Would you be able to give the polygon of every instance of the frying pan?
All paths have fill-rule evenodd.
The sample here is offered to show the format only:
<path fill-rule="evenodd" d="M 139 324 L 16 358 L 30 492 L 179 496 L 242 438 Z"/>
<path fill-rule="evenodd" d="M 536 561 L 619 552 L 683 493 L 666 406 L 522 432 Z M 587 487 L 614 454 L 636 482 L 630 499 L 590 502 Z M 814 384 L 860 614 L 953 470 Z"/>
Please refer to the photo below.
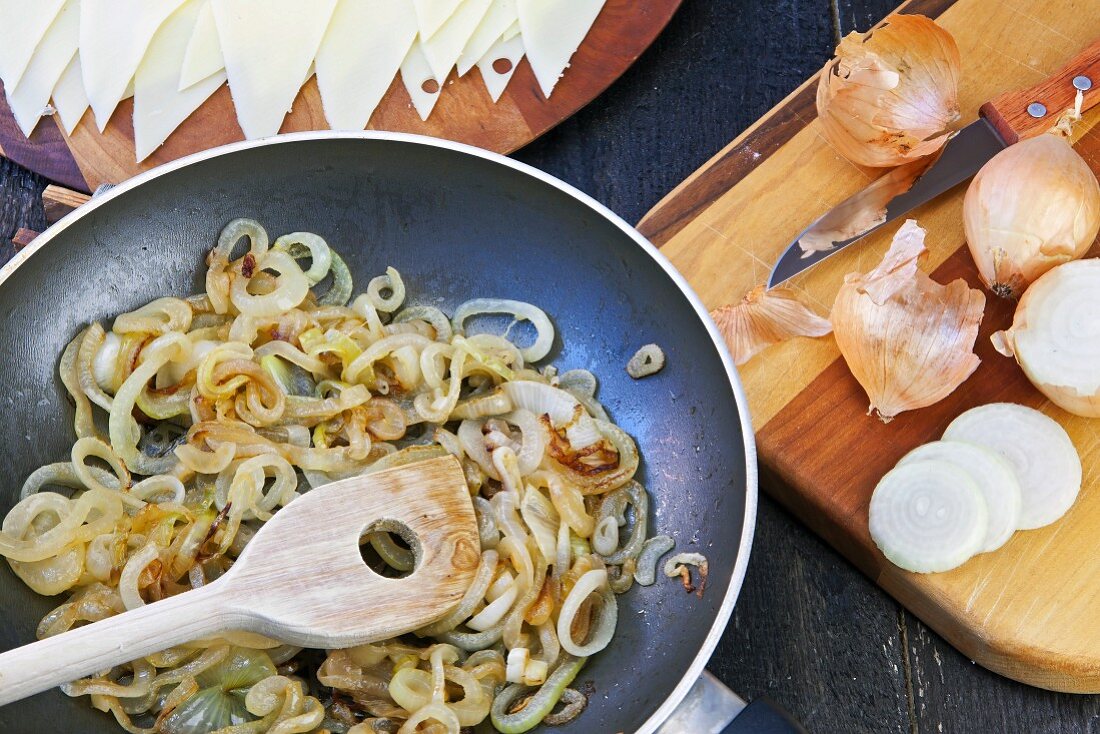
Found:
<path fill-rule="evenodd" d="M 785 727 L 783 716 L 756 702 L 734 719 L 742 702 L 701 672 L 731 614 L 746 571 L 758 500 L 755 452 L 747 406 L 731 360 L 702 304 L 663 256 L 617 216 L 577 190 L 518 162 L 466 146 L 404 134 L 322 132 L 284 136 L 214 149 L 155 169 L 98 197 L 54 226 L 0 270 L 0 359 L 7 368 L 0 384 L 0 467 L 0 513 L 12 508 L 23 480 L 35 467 L 67 456 L 72 442 L 72 411 L 58 377 L 58 355 L 83 324 L 132 309 L 162 295 L 193 293 L 202 288 L 203 259 L 223 225 L 239 215 L 258 219 L 273 235 L 302 230 L 318 233 L 345 257 L 359 288 L 390 264 L 403 273 L 410 303 L 430 303 L 448 311 L 473 296 L 525 299 L 547 310 L 559 333 L 549 360 L 563 369 L 588 368 L 602 380 L 599 395 L 615 421 L 636 438 L 644 461 L 639 478 L 652 493 L 651 533 L 669 533 L 680 551 L 701 551 L 709 557 L 709 583 L 704 597 L 686 594 L 677 581 L 661 577 L 656 586 L 632 589 L 621 601 L 617 635 L 608 649 L 594 657 L 581 675 L 596 688 L 585 713 L 559 732 L 655 732 L 687 695 L 689 704 L 661 732 L 703 732 L 746 731 L 752 718 Z M 111 717 L 54 691 L 0 709 L 0 731 L 10 734 L 53 732 L 113 733 L 120 731 Z M 36 623 L 61 600 L 42 598 L 26 588 L 0 563 L 0 650 L 33 640 Z M 649 341 L 661 345 L 668 358 L 664 371 L 643 380 L 632 380 L 623 368 L 633 352 Z M 757 725 L 751 731 L 795 731 Z"/>

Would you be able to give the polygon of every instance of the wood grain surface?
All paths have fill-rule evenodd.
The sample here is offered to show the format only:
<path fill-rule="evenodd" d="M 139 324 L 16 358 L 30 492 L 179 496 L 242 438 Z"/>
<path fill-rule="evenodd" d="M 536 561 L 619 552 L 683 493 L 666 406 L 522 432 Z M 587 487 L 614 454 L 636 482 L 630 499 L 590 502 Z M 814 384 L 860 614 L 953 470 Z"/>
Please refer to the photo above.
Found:
<path fill-rule="evenodd" d="M 477 70 L 459 78 L 453 70 L 428 121 L 419 119 L 400 77 L 396 77 L 367 128 L 414 133 L 455 140 L 506 154 L 534 140 L 592 100 L 624 72 L 655 39 L 683 0 L 608 0 L 549 100 L 543 97 L 527 59 L 521 60 L 505 93 L 497 103 L 492 102 Z M 103 183 L 117 183 L 152 167 L 198 151 L 244 139 L 234 111 L 229 87 L 223 86 L 173 132 L 158 150 L 140 164 L 135 162 L 132 119 L 133 98 L 120 103 L 103 134 L 96 129 L 90 110 L 70 137 L 61 132 L 52 119 L 43 119 L 30 141 L 24 138 L 0 95 L 0 153 L 24 166 L 71 188 L 90 192 Z M 315 76 L 302 87 L 280 132 L 328 129 Z"/>
<path fill-rule="evenodd" d="M 887 426 L 866 415 L 867 399 L 843 363 L 831 338 L 793 341 L 769 350 L 743 367 L 762 462 L 783 481 L 772 486 L 782 502 L 884 588 L 973 659 L 995 671 L 1040 687 L 1077 692 L 1100 691 L 1100 642 L 1094 622 L 1100 587 L 1093 582 L 1100 570 L 1092 545 L 1100 519 L 1100 437 L 1093 422 L 1057 410 L 1032 389 L 1012 362 L 993 353 L 987 334 L 1009 323 L 1013 305 L 990 299 L 977 348 L 983 366 L 947 400 L 930 408 L 903 414 Z M 1039 407 L 1067 427 L 1086 465 L 1085 486 L 1076 505 L 1062 521 L 1044 529 L 1019 533 L 1000 551 L 979 556 L 953 572 L 927 575 L 908 574 L 886 562 L 867 533 L 867 506 L 876 481 L 901 455 L 923 442 L 937 439 L 949 420 L 972 405 L 1006 399 Z M 804 225 L 865 185 L 878 173 L 846 162 L 821 137 L 804 87 L 734 142 L 643 219 L 641 230 L 659 242 L 711 308 L 736 299 L 765 278 L 773 262 Z M 1006 90 L 1037 85 L 1100 35 L 1100 18 L 1093 0 L 1072 0 L 1054 5 L 1044 0 L 959 0 L 937 13 L 933 2 L 910 2 L 903 9 L 928 12 L 955 35 L 964 59 L 960 97 L 966 123 L 975 118 L 980 104 Z M 962 187 L 912 213 L 929 230 L 930 266 L 941 283 L 959 276 L 978 283 L 961 231 Z M 835 256 L 793 282 L 821 313 L 826 313 L 846 272 L 868 270 L 881 259 L 896 225 Z M 1094 109 L 1077 128 L 1078 150 L 1100 172 L 1100 113 Z"/>

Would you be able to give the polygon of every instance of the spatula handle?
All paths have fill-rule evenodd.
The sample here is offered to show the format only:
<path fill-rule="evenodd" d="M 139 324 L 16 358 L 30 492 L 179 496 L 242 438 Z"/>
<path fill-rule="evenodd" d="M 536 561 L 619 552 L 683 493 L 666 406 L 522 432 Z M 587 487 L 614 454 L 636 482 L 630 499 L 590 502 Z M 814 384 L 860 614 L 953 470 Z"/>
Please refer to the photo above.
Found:
<path fill-rule="evenodd" d="M 232 627 L 235 617 L 221 602 L 222 590 L 215 586 L 208 586 L 181 594 L 0 654 L 0 706 L 80 678 L 182 643 L 216 634 Z"/>

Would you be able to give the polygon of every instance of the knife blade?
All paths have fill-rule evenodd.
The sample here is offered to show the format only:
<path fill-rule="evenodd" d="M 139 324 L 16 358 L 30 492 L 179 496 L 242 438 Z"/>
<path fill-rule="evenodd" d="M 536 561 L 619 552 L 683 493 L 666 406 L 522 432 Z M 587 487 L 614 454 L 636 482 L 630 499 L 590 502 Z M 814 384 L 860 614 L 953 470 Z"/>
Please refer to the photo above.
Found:
<path fill-rule="evenodd" d="M 774 287 L 835 254 L 871 233 L 969 179 L 990 159 L 1008 145 L 985 118 L 979 118 L 951 138 L 934 164 L 915 180 L 911 188 L 889 200 L 884 220 L 848 238 L 835 242 L 832 248 L 804 251 L 800 242 L 805 239 L 833 231 L 843 222 L 845 212 L 861 210 L 863 201 L 875 196 L 874 184 L 841 203 L 817 220 L 796 237 L 776 263 L 769 278 L 768 287 Z"/>
<path fill-rule="evenodd" d="M 1100 103 L 1100 39 L 1076 55 L 1060 72 L 1032 88 L 1003 94 L 982 106 L 980 117 L 951 137 L 938 156 L 894 169 L 864 189 L 840 203 L 801 232 L 780 256 L 768 278 L 767 288 L 775 287 L 860 240 L 869 234 L 966 181 L 997 153 L 1022 139 L 1046 132 L 1062 111 L 1071 107 L 1077 92 L 1084 93 L 1083 110 Z M 846 230 L 855 213 L 879 212 L 886 214 L 854 232 Z M 803 242 L 810 243 L 817 249 L 805 250 Z"/>

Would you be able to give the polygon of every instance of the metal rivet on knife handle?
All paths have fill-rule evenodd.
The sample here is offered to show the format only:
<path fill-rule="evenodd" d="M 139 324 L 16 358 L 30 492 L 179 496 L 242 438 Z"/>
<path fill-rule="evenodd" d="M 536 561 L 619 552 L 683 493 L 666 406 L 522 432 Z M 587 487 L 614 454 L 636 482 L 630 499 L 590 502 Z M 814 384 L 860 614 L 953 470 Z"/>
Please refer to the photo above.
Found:
<path fill-rule="evenodd" d="M 1033 102 L 1027 106 L 1027 110 L 1028 114 L 1035 118 L 1041 118 L 1047 114 L 1047 110 L 1046 106 L 1039 102 Z"/>
<path fill-rule="evenodd" d="M 1074 88 L 1083 92 L 1091 89 L 1093 85 L 1092 79 L 1082 75 L 1074 77 L 1072 81 Z"/>

